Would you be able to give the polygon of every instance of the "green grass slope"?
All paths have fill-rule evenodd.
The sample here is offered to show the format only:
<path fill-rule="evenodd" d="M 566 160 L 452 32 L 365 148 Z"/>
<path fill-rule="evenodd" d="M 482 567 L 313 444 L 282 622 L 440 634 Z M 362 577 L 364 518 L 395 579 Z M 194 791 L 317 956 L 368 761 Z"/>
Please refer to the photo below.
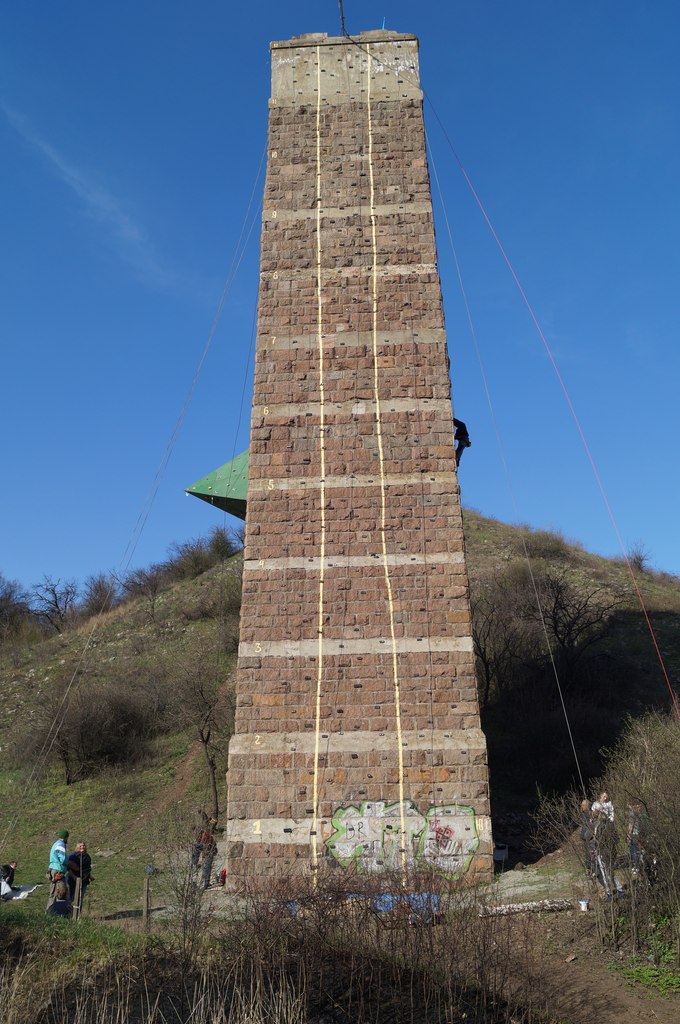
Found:
<path fill-rule="evenodd" d="M 141 594 L 99 617 L 79 622 L 64 633 L 32 645 L 6 644 L 0 649 L 0 802 L 3 824 L 0 830 L 0 862 L 19 860 L 18 882 L 45 881 L 48 851 L 59 828 L 70 828 L 70 846 L 84 838 L 93 856 L 95 883 L 90 887 L 90 913 L 104 916 L 141 905 L 145 866 L 162 848 L 164 815 L 185 816 L 188 835 L 201 807 L 211 806 L 206 754 L 199 740 L 200 711 L 199 684 L 205 683 L 217 711 L 210 743 L 225 803 L 224 775 L 233 701 L 233 673 L 236 653 L 241 559 L 238 555 L 193 578 L 172 583 L 152 599 Z M 616 597 L 605 635 L 580 662 L 564 693 L 583 769 L 591 777 L 602 768 L 602 748 L 614 743 L 628 716 L 668 704 L 668 692 L 625 564 L 592 555 L 556 535 L 508 525 L 465 511 L 465 531 L 473 600 L 487 596 L 501 583 L 517 599 L 511 613 L 519 631 L 503 677 L 491 687 L 482 717 L 489 744 L 494 814 L 503 833 L 511 816 L 532 809 L 538 789 L 565 789 L 574 781 L 575 769 L 560 705 L 530 609 L 523 604 L 528 589 L 525 546 L 537 580 L 549 575 L 568 581 L 571 594 L 596 594 L 596 602 Z M 131 723 L 144 707 L 143 734 L 129 747 L 116 748 L 99 763 L 78 763 L 70 785 L 59 745 L 46 730 L 63 715 L 62 697 L 68 684 L 71 707 L 75 701 L 81 735 L 69 741 L 86 749 L 96 730 L 109 729 L 122 744 L 129 710 Z M 674 685 L 680 677 L 680 580 L 660 573 L 640 571 L 637 578 Z M 24 903 L 42 914 L 43 897 Z M 123 712 L 111 695 L 124 695 Z M 102 713 L 112 705 L 110 722 Z"/>
<path fill-rule="evenodd" d="M 221 729 L 210 740 L 220 782 L 224 779 L 237 640 L 241 558 L 240 554 L 193 579 L 173 583 L 157 596 L 153 608 L 144 596 L 125 602 L 109 612 L 71 627 L 67 632 L 31 646 L 9 645 L 0 651 L 0 698 L 5 712 L 0 718 L 0 863 L 18 859 L 17 883 L 44 882 L 50 846 L 63 826 L 70 830 L 69 850 L 80 840 L 86 841 L 93 857 L 95 881 L 88 892 L 91 913 L 107 915 L 122 907 L 140 907 L 145 867 L 163 844 L 159 823 L 166 814 L 184 815 L 189 832 L 199 808 L 211 806 L 207 764 L 197 732 L 201 709 L 196 686 L 202 685 L 221 711 Z M 72 728 L 68 739 L 89 749 L 87 730 L 99 729 L 122 741 L 131 723 L 125 712 L 134 708 L 137 697 L 149 707 L 149 733 L 120 749 L 131 758 L 77 767 L 75 781 L 66 785 L 57 727 L 69 702 L 85 735 L 81 739 Z M 112 694 L 128 695 L 130 702 L 101 717 L 102 701 Z M 33 897 L 22 906 L 45 905 Z M 33 755 L 25 755 L 31 745 L 37 746 Z"/>

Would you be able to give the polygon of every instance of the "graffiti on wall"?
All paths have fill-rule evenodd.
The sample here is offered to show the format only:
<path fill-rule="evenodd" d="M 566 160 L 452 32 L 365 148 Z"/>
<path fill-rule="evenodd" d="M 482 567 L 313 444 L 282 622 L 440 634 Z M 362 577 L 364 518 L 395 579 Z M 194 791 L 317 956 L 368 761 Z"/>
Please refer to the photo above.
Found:
<path fill-rule="evenodd" d="M 337 808 L 332 819 L 333 833 L 324 841 L 329 853 L 343 867 L 354 866 L 359 872 L 374 872 L 401 868 L 401 846 L 406 848 L 406 860 L 409 867 L 429 867 L 452 879 L 459 878 L 467 871 L 480 842 L 473 807 L 458 804 L 431 806 L 423 815 L 410 800 L 403 803 L 404 843 L 401 836 L 402 810 L 399 802 L 389 804 L 383 801 L 366 801 L 357 807 L 351 806 Z"/>

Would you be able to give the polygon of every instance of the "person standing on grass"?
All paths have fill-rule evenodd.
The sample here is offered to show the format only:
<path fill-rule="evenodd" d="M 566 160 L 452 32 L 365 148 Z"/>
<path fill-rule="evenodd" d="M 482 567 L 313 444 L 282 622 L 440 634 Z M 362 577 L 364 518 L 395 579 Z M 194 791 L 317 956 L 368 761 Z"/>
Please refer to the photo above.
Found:
<path fill-rule="evenodd" d="M 201 855 L 202 877 L 203 888 L 206 889 L 210 886 L 211 875 L 213 863 L 217 852 L 217 844 L 212 830 L 217 824 L 216 819 L 212 818 L 209 821 L 209 828 L 202 833 L 202 851 Z"/>
<path fill-rule="evenodd" d="M 593 802 L 592 807 L 593 814 L 598 816 L 599 820 L 603 822 L 613 823 L 615 817 L 613 804 L 610 799 L 607 791 L 602 791 L 597 800 Z"/>
<path fill-rule="evenodd" d="M 58 836 L 51 848 L 50 852 L 48 874 L 50 881 L 50 887 L 47 908 L 48 912 L 55 898 L 55 888 L 57 883 L 65 878 L 67 873 L 67 853 L 66 842 L 69 836 L 69 831 L 65 828 L 59 831 Z"/>
<path fill-rule="evenodd" d="M 601 792 L 599 799 L 592 804 L 592 813 L 594 840 L 596 875 L 604 887 L 607 899 L 611 901 L 613 897 L 612 880 L 619 898 L 624 897 L 625 893 L 621 882 L 613 870 L 615 860 L 616 844 L 616 836 L 613 825 L 614 819 L 614 808 L 606 792 Z"/>
<path fill-rule="evenodd" d="M 68 856 L 67 867 L 68 870 L 67 877 L 71 901 L 75 899 L 76 882 L 79 877 L 81 880 L 81 904 L 87 888 L 90 882 L 94 880 L 91 873 L 91 858 L 87 851 L 86 843 L 81 841 L 77 844 L 76 849 Z"/>

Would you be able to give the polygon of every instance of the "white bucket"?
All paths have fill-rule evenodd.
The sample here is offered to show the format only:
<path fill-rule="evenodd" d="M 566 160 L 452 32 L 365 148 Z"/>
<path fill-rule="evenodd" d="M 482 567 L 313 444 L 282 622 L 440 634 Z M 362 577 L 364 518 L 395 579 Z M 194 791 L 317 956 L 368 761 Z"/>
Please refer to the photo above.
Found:
<path fill-rule="evenodd" d="M 581 912 L 587 912 L 589 907 L 589 900 L 585 898 L 579 900 L 579 908 Z"/>

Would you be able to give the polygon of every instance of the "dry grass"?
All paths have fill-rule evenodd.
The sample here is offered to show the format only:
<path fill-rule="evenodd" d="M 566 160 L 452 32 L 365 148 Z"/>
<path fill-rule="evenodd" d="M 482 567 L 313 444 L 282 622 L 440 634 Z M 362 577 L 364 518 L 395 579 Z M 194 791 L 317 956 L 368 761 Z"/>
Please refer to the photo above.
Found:
<path fill-rule="evenodd" d="M 19 953 L 0 976 L 0 1008 L 11 1007 L 11 1015 L 1 1017 L 8 1024 L 257 1024 L 374 1024 L 449 1024 L 463 1020 L 480 1024 L 534 1024 L 548 1020 L 534 966 L 532 921 L 483 915 L 492 893 L 452 888 L 429 893 L 430 878 L 411 879 L 405 891 L 399 878 L 382 878 L 372 894 L 366 890 L 360 895 L 334 885 L 279 887 L 275 896 L 248 894 L 243 915 L 223 919 L 217 928 L 205 932 L 182 967 L 179 947 L 153 938 L 134 955 L 117 952 L 107 959 L 100 956 L 75 963 L 60 957 L 58 940 L 30 955 Z M 377 895 L 394 903 L 392 911 L 377 913 Z M 413 907 L 403 898 L 406 890 L 418 894 Z"/>

